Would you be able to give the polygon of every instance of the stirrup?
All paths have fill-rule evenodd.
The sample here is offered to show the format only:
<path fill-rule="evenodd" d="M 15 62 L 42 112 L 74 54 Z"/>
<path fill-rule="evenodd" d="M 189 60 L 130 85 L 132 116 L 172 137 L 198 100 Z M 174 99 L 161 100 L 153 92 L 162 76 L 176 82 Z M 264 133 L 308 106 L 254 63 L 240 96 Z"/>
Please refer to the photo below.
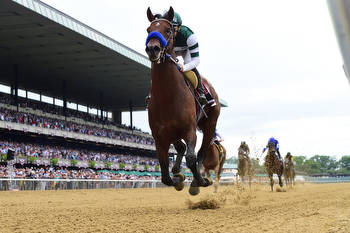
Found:
<path fill-rule="evenodd" d="M 206 98 L 204 94 L 199 94 L 198 92 L 198 99 L 201 105 L 206 106 L 204 105 L 208 104 L 207 98 Z"/>

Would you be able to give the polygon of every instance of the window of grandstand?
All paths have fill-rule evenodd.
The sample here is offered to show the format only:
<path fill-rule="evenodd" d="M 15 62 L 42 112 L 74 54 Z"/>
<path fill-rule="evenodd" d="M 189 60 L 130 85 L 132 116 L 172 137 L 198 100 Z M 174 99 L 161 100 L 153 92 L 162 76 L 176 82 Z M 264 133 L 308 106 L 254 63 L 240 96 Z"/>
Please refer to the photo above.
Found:
<path fill-rule="evenodd" d="M 55 97 L 55 105 L 63 107 L 63 100 L 59 99 L 56 99 Z"/>
<path fill-rule="evenodd" d="M 26 98 L 26 91 L 21 89 L 18 89 L 18 96 L 25 98 Z"/>
<path fill-rule="evenodd" d="M 10 87 L 6 85 L 0 84 L 0 92 L 7 93 L 7 94 L 11 94 L 11 88 Z"/>
<path fill-rule="evenodd" d="M 78 104 L 78 110 L 83 112 L 87 112 L 87 106 L 81 105 Z"/>
<path fill-rule="evenodd" d="M 110 112 L 108 112 L 108 118 L 112 119 L 112 113 Z"/>
<path fill-rule="evenodd" d="M 42 102 L 49 103 L 49 104 L 53 104 L 53 98 L 51 97 L 46 96 L 42 95 Z"/>
<path fill-rule="evenodd" d="M 89 108 L 89 113 L 92 114 L 97 115 L 97 109 L 95 108 Z"/>
<path fill-rule="evenodd" d="M 28 98 L 31 99 L 35 100 L 40 101 L 40 95 L 36 93 L 28 91 Z"/>
<path fill-rule="evenodd" d="M 69 108 L 75 110 L 77 109 L 77 104 L 76 103 L 68 102 L 67 103 L 67 108 Z"/>

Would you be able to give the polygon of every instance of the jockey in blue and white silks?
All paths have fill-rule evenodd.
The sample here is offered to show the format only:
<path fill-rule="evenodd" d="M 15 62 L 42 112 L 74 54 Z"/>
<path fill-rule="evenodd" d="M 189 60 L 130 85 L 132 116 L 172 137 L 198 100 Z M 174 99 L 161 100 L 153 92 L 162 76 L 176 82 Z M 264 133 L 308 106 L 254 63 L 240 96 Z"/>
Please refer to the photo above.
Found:
<path fill-rule="evenodd" d="M 265 152 L 269 145 L 270 144 L 276 145 L 275 146 L 279 159 L 282 160 L 279 149 L 279 144 L 278 140 L 274 139 L 276 138 L 271 137 L 268 142 L 267 146 L 263 149 L 263 153 Z"/>

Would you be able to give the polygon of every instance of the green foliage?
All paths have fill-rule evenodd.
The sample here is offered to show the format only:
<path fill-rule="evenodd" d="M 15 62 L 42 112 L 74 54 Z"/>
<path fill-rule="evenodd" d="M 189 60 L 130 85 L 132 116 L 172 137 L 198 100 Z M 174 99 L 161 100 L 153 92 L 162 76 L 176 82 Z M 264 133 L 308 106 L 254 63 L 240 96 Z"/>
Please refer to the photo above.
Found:
<path fill-rule="evenodd" d="M 137 164 L 133 164 L 133 169 L 136 170 L 138 166 Z"/>
<path fill-rule="evenodd" d="M 226 158 L 225 163 L 233 164 L 237 164 L 238 162 L 238 158 L 234 157 L 232 157 L 227 159 Z"/>
<path fill-rule="evenodd" d="M 125 163 L 120 163 L 119 166 L 120 169 L 124 169 L 125 167 Z"/>
<path fill-rule="evenodd" d="M 254 170 L 254 173 L 258 174 L 262 174 L 266 173 L 266 169 L 265 168 L 264 163 L 260 163 L 260 160 L 253 158 L 251 158 L 252 165 Z"/>
<path fill-rule="evenodd" d="M 149 168 L 149 165 L 145 164 L 147 165 L 144 165 L 144 170 L 146 170 L 146 172 Z"/>
<path fill-rule="evenodd" d="M 90 167 L 93 168 L 96 166 L 96 162 L 94 161 L 90 161 L 89 164 Z"/>
<path fill-rule="evenodd" d="M 107 168 L 110 168 L 112 164 L 111 162 L 106 162 L 106 164 L 105 164 Z"/>
<path fill-rule="evenodd" d="M 73 159 L 71 162 L 72 167 L 73 166 L 76 166 L 78 162 L 76 159 Z"/>
<path fill-rule="evenodd" d="M 334 157 L 323 155 L 316 155 L 308 159 L 304 156 L 294 156 L 295 168 L 297 173 L 304 172 L 310 175 L 320 174 L 329 175 L 346 174 L 350 174 L 350 156 L 343 156 L 338 162 Z"/>
<path fill-rule="evenodd" d="M 349 171 L 350 173 L 350 156 L 348 155 L 349 156 L 344 156 L 340 159 L 339 164 L 340 169 L 347 171 Z"/>
<path fill-rule="evenodd" d="M 160 165 L 156 165 L 155 168 L 156 171 L 159 171 L 160 169 Z"/>
<path fill-rule="evenodd" d="M 33 164 L 37 159 L 35 156 L 30 156 L 28 159 L 29 163 Z"/>
<path fill-rule="evenodd" d="M 7 154 L 1 154 L 1 161 L 5 162 L 6 160 L 7 162 Z"/>
<path fill-rule="evenodd" d="M 55 166 L 57 165 L 59 160 L 57 159 L 59 158 L 55 158 L 51 159 L 51 164 Z"/>

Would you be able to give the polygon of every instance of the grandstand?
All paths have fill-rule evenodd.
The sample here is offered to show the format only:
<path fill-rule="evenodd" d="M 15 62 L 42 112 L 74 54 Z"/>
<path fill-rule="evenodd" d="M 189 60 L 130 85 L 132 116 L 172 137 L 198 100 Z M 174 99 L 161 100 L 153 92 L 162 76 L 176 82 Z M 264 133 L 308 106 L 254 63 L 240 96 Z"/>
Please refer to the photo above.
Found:
<path fill-rule="evenodd" d="M 23 175 L 23 169 L 32 170 L 24 176 L 29 178 L 32 172 L 41 176 L 52 175 L 50 165 L 57 172 L 63 167 L 75 170 L 92 168 L 95 173 L 98 169 L 121 170 L 139 172 L 156 172 L 160 169 L 156 157 L 154 142 L 152 136 L 134 127 L 132 117 L 134 111 L 145 110 L 145 97 L 148 93 L 150 85 L 150 62 L 146 57 L 88 26 L 38 0 L 1 0 L 0 5 L 0 90 L 0 135 L 2 176 L 6 174 L 6 159 L 10 149 L 15 151 L 14 169 Z M 130 126 L 122 125 L 122 114 L 126 111 L 130 112 Z M 58 172 L 70 176 L 70 172 Z M 172 147 L 171 154 L 175 152 Z"/>

